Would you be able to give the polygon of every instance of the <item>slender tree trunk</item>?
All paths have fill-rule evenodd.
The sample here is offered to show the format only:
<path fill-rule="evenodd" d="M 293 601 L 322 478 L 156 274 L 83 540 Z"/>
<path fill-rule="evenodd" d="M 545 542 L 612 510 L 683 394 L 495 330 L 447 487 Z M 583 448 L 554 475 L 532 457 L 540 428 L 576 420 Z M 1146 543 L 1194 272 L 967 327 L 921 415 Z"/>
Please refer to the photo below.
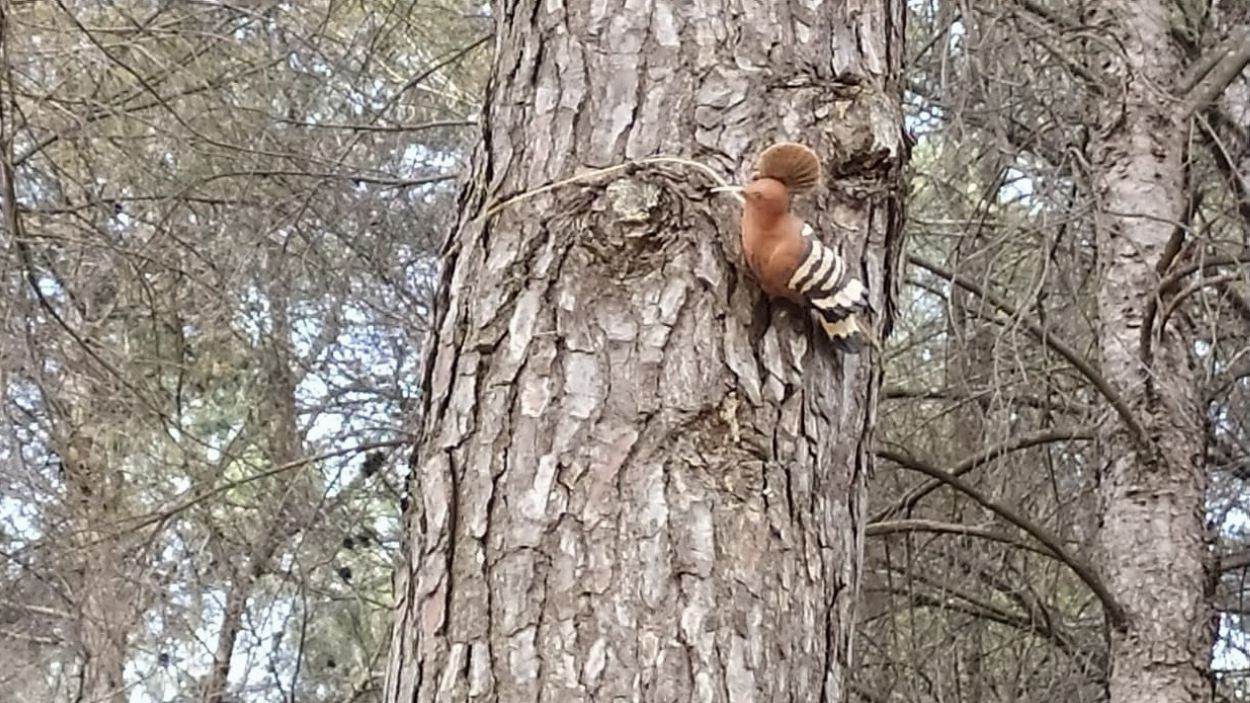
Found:
<path fill-rule="evenodd" d="M 729 177 L 742 178 L 755 154 L 778 138 L 800 139 L 826 156 L 832 188 L 799 206 L 830 242 L 844 237 L 851 260 L 862 261 L 879 310 L 890 284 L 887 248 L 899 225 L 896 191 L 904 149 L 897 86 L 904 3 L 614 0 L 592 4 L 531 0 L 498 0 L 495 66 L 460 223 L 449 239 L 426 369 L 421 447 L 414 458 L 407 566 L 401 569 L 385 701 L 481 700 L 813 701 L 842 699 L 862 545 L 863 496 L 877 379 L 872 356 L 840 357 L 813 338 L 808 317 L 786 306 L 766 303 L 738 263 L 736 202 L 708 194 L 709 179 L 694 169 L 672 165 L 621 170 L 539 193 L 483 216 L 495 202 L 586 170 L 659 154 L 697 159 Z"/>
<path fill-rule="evenodd" d="M 1167 91 L 1179 72 L 1179 60 L 1170 38 L 1168 5 L 1160 0 L 1104 0 L 1098 18 L 1110 28 L 1123 51 L 1110 68 L 1123 92 L 1107 101 L 1106 112 L 1093 154 L 1099 212 L 1096 217 L 1099 256 L 1103 270 L 1098 296 L 1103 370 L 1134 420 L 1126 421 L 1122 413 L 1108 418 L 1103 436 L 1105 457 L 1100 489 L 1103 511 L 1100 541 L 1109 585 L 1127 613 L 1127 623 L 1112 630 L 1109 694 L 1111 703 L 1210 701 L 1211 611 L 1207 598 L 1208 567 L 1204 542 L 1203 412 L 1191 357 L 1193 335 L 1176 314 L 1163 326 L 1149 311 L 1158 307 L 1160 272 L 1165 270 L 1184 211 L 1184 157 L 1186 130 Z"/>
<path fill-rule="evenodd" d="M 121 703 L 126 697 L 124 675 L 130 636 L 136 625 L 142 590 L 133 575 L 136 561 L 128 555 L 128 540 L 114 533 L 124 481 L 121 473 L 111 468 L 109 452 L 91 436 L 94 426 L 80 407 L 57 419 L 57 427 L 68 435 L 59 443 L 66 486 L 68 527 L 78 553 L 75 560 L 72 598 L 77 606 L 76 629 L 81 665 L 75 699 L 103 703 Z M 70 380 L 65 397 L 87 398 L 91 391 L 74 392 L 82 386 Z"/>
<path fill-rule="evenodd" d="M 224 603 L 222 623 L 218 633 L 212 668 L 201 698 L 206 703 L 223 703 L 227 698 L 231 664 L 249 599 L 260 579 L 270 572 L 274 558 L 285 544 L 296 521 L 291 508 L 307 499 L 307 481 L 296 476 L 271 486 L 259 527 L 252 535 L 252 545 L 244 560 L 233 554 L 233 574 Z M 273 284 L 267 292 L 273 327 L 264 358 L 267 365 L 269 384 L 262 413 L 266 426 L 270 463 L 276 466 L 296 461 L 304 454 L 298 420 L 297 391 L 298 382 L 289 348 L 292 333 L 289 315 L 290 299 L 277 274 L 272 276 Z M 274 247 L 268 253 L 269 268 L 276 270 L 286 264 L 282 252 Z"/>
<path fill-rule="evenodd" d="M 124 676 L 130 635 L 137 623 L 142 592 L 132 576 L 135 563 L 127 547 L 127 536 L 115 534 L 125 487 L 125 475 L 114 467 L 105 433 L 96 430 L 108 424 L 107 413 L 99 412 L 100 399 L 109 397 L 107 384 L 95 384 L 86 370 L 93 365 L 77 347 L 70 347 L 64 358 L 69 359 L 53 385 L 39 388 L 52 421 L 53 444 L 61 461 L 66 492 L 64 529 L 75 549 L 71 550 L 72 572 L 67 580 L 76 609 L 74 631 L 81 660 L 74 700 L 98 703 L 121 703 L 126 697 Z M 0 100 L 0 229 L 22 255 L 24 265 L 31 266 L 23 245 L 25 233 L 18 206 L 14 149 L 16 115 L 10 103 Z M 0 0 L 0 80 L 11 90 L 11 69 L 5 48 L 9 33 L 10 3 Z M 81 330 L 83 323 L 68 311 L 69 322 Z"/>

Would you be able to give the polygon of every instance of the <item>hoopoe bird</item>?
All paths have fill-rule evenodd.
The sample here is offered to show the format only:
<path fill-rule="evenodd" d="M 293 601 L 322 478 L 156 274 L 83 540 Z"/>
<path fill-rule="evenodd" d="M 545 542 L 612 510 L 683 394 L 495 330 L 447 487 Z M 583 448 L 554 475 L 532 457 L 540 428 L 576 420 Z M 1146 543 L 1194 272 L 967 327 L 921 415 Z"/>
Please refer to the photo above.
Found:
<path fill-rule="evenodd" d="M 872 312 L 867 289 L 838 250 L 820 241 L 811 226 L 791 212 L 791 202 L 794 195 L 812 190 L 821 182 L 822 172 L 819 158 L 810 148 L 796 143 L 778 143 L 762 152 L 756 162 L 750 183 L 744 187 L 717 188 L 741 192 L 745 200 L 741 224 L 741 244 L 747 264 L 764 292 L 770 297 L 788 300 L 813 312 L 818 323 L 834 348 L 847 353 L 858 353 L 872 332 L 860 326 L 859 315 Z"/>

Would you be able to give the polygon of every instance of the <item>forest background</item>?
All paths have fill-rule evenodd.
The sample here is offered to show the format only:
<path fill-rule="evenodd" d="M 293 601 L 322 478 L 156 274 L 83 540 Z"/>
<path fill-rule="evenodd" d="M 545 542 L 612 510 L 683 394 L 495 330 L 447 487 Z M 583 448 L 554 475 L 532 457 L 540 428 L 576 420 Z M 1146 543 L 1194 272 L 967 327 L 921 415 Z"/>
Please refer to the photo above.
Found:
<path fill-rule="evenodd" d="M 441 244 L 457 220 L 459 185 L 479 136 L 496 26 L 489 7 L 453 0 L 154 2 L 143 0 L 0 0 L 0 147 L 4 162 L 0 300 L 0 699 L 18 701 L 382 701 L 411 447 L 419 420 L 423 343 L 430 326 Z M 903 106 L 914 142 L 907 177 L 906 244 L 893 330 L 885 347 L 864 571 L 849 688 L 862 701 L 1103 701 L 1111 652 L 1103 611 L 1112 602 L 1075 568 L 1105 561 L 1098 533 L 1109 507 L 1099 484 L 1117 398 L 1099 362 L 1108 316 L 1099 303 L 1108 268 L 1094 245 L 1099 208 L 1090 147 L 1119 87 L 1108 51 L 1147 66 L 1156 52 L 1174 57 L 1174 87 L 1195 100 L 1183 132 L 1183 221 L 1165 223 L 1180 233 L 1159 274 L 1158 320 L 1176 322 L 1199 394 L 1205 534 L 1212 560 L 1194 579 L 1212 613 L 1212 681 L 1221 700 L 1250 698 L 1250 637 L 1245 620 L 1250 555 L 1250 197 L 1250 2 L 1170 2 L 1166 43 L 1128 46 L 1084 4 L 1026 0 L 915 0 L 907 4 Z"/>

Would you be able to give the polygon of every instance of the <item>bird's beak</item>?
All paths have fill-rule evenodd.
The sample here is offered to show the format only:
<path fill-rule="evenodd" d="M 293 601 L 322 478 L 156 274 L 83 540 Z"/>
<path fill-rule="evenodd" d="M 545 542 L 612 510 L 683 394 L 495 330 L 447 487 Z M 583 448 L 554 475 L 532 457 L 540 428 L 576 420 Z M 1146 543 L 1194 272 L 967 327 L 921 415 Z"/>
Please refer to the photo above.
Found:
<path fill-rule="evenodd" d="M 727 185 L 710 188 L 710 192 L 717 193 L 723 193 L 721 192 L 740 194 L 744 191 L 744 187 L 737 185 Z"/>

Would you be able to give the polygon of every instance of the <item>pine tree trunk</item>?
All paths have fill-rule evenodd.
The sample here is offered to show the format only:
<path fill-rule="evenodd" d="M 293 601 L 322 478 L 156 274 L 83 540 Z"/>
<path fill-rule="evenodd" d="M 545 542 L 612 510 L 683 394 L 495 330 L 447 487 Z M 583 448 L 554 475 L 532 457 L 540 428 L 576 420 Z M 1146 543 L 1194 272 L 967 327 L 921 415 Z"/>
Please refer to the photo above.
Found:
<path fill-rule="evenodd" d="M 1208 570 L 1204 525 L 1203 410 L 1192 360 L 1193 332 L 1177 313 L 1162 326 L 1159 284 L 1184 215 L 1184 165 L 1186 132 L 1175 103 L 1163 94 L 1179 74 L 1179 58 L 1170 39 L 1168 5 L 1157 0 L 1115 0 L 1102 3 L 1096 20 L 1107 23 L 1123 51 L 1109 64 L 1122 93 L 1110 96 L 1093 156 L 1099 210 L 1095 218 L 1102 271 L 1099 293 L 1103 373 L 1122 399 L 1125 411 L 1107 419 L 1102 438 L 1105 457 L 1099 492 L 1104 511 L 1100 539 L 1108 584 L 1128 615 L 1122 627 L 1111 628 L 1110 703 L 1172 703 L 1211 700 L 1210 663 L 1213 629 L 1207 590 Z"/>
<path fill-rule="evenodd" d="M 862 549 L 863 493 L 878 376 L 872 356 L 842 357 L 814 339 L 807 316 L 782 304 L 767 304 L 739 263 L 736 201 L 707 193 L 711 182 L 696 170 L 672 164 L 620 170 L 536 194 L 483 217 L 490 204 L 580 172 L 659 154 L 695 159 L 736 180 L 747 174 L 752 157 L 777 138 L 796 139 L 817 148 L 834 174 L 828 189 L 798 206 L 830 243 L 844 236 L 851 259 L 863 262 L 879 311 L 890 282 L 889 250 L 899 223 L 897 189 L 904 152 L 898 91 L 903 3 L 632 0 L 566 4 L 557 0 L 497 0 L 496 56 L 479 146 L 462 200 L 462 218 L 448 242 L 425 374 L 422 440 L 413 464 L 407 566 L 402 566 L 385 701 L 484 700 L 841 701 Z"/>

